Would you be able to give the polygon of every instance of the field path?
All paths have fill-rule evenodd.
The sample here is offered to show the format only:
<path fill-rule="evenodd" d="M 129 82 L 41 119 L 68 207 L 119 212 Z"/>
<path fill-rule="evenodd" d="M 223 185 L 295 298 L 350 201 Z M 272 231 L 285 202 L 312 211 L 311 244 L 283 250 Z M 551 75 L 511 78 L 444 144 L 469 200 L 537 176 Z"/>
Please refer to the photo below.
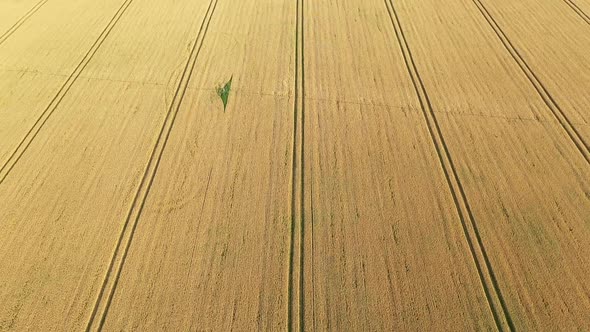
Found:
<path fill-rule="evenodd" d="M 475 236 L 482 244 L 513 326 L 516 330 L 567 329 L 588 325 L 587 313 L 590 309 L 590 283 L 583 276 L 590 272 L 590 249 L 583 244 L 590 242 L 590 232 L 586 226 L 590 220 L 590 167 L 520 69 L 496 38 L 495 34 L 470 0 L 445 1 L 423 1 L 420 5 L 407 0 L 397 2 L 398 11 L 434 112 L 449 150 L 474 227 Z"/>
<path fill-rule="evenodd" d="M 0 330 L 81 330 L 85 328 L 93 310 L 132 202 L 167 112 L 170 107 L 179 78 L 186 63 L 207 9 L 207 4 L 200 2 L 164 2 L 149 0 L 136 0 L 129 8 L 130 16 L 124 16 L 57 108 L 10 174 L 0 186 L 0 271 L 2 282 L 0 286 Z M 129 67 L 132 61 L 143 66 Z M 133 70 L 121 71 L 121 65 Z"/>
<path fill-rule="evenodd" d="M 246 0 L 237 2 L 219 0 L 199 54 L 187 89 L 162 152 L 157 158 L 159 167 L 150 180 L 149 192 L 133 217 L 136 227 L 117 278 L 117 284 L 101 325 L 106 330 L 229 330 L 275 331 L 287 329 L 290 257 L 293 130 L 294 126 L 295 2 Z M 233 76 L 228 105 L 225 110 L 215 88 L 223 85 Z M 266 45 L 275 45 L 267 50 Z"/>

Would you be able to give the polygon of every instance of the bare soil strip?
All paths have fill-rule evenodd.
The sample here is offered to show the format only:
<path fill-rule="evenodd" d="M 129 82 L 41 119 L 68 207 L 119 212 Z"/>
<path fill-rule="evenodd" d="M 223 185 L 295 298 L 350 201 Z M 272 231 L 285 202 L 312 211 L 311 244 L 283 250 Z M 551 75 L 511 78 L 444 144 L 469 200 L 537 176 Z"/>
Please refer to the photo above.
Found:
<path fill-rule="evenodd" d="M 0 188 L 0 252 L 0 274 L 3 282 L 0 288 L 0 325 L 1 329 L 66 330 L 81 330 L 85 328 L 92 313 L 128 213 L 164 121 L 177 85 L 207 9 L 207 3 L 136 0 L 114 30 L 87 66 Z M 125 76 L 116 67 L 129 62 L 131 54 L 140 65 Z"/>
<path fill-rule="evenodd" d="M 409 1 L 399 1 L 396 6 L 419 72 L 456 172 L 466 204 L 477 229 L 476 238 L 485 250 L 488 264 L 493 268 L 494 284 L 501 293 L 512 324 L 510 328 L 515 330 L 570 329 L 586 325 L 584 312 L 589 310 L 588 290 L 590 286 L 582 276 L 589 270 L 588 249 L 581 244 L 590 239 L 590 233 L 586 228 L 590 216 L 589 181 L 590 175 L 586 161 L 562 130 L 558 121 L 546 110 L 545 103 L 531 86 L 517 64 L 498 41 L 495 34 L 471 0 L 446 2 L 426 1 L 419 4 Z"/>
<path fill-rule="evenodd" d="M 7 39 L 35 13 L 49 0 L 34 0 L 32 1 L 6 2 L 0 3 L 0 32 L 4 32 L 0 36 L 0 45 Z M 20 18 L 16 19 L 17 15 L 22 13 L 24 14 Z M 11 26 L 8 25 L 13 22 L 15 23 Z M 24 11 L 30 7 L 28 11 L 24 12 Z"/>
<path fill-rule="evenodd" d="M 141 330 L 283 330 L 287 329 L 292 194 L 295 64 L 296 2 L 245 0 L 239 2 L 219 1 L 187 90 L 143 207 L 103 326 L 105 330 L 126 330 L 134 328 Z M 215 88 L 224 85 L 231 76 L 233 80 L 226 111 Z"/>

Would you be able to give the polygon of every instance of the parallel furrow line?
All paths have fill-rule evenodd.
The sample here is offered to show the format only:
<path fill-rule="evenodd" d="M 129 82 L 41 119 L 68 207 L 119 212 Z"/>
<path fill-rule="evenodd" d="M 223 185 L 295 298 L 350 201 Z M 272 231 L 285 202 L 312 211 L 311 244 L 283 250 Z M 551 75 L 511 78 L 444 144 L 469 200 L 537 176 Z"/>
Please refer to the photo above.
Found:
<path fill-rule="evenodd" d="M 521 55 L 494 18 L 480 0 L 472 0 L 472 1 L 500 40 L 501 42 L 526 76 L 551 112 L 567 135 L 572 141 L 585 160 L 590 164 L 590 148 L 558 104 L 538 77 L 530 67 Z"/>
<path fill-rule="evenodd" d="M 3 43 L 17 30 L 35 13 L 49 0 L 42 0 L 37 3 L 26 13 L 12 26 L 5 32 L 0 36 L 0 45 Z"/>
<path fill-rule="evenodd" d="M 289 250 L 288 293 L 287 320 L 287 331 L 304 331 L 304 259 L 304 191 L 304 166 L 303 162 L 304 156 L 304 81 L 303 36 L 303 0 L 296 0 L 295 58 L 295 74 L 293 122 L 292 165 L 291 220 L 291 229 Z"/>
<path fill-rule="evenodd" d="M 23 155 L 48 120 L 55 111 L 87 65 L 123 15 L 133 0 L 125 0 L 114 15 L 82 59 L 41 114 L 30 129 L 24 136 L 4 164 L 0 168 L 0 184 L 2 184 L 10 172 Z"/>
<path fill-rule="evenodd" d="M 101 331 L 105 321 L 130 247 L 142 212 L 147 198 L 154 181 L 160 163 L 181 105 L 183 101 L 199 55 L 209 28 L 213 15 L 217 6 L 218 0 L 211 0 L 202 22 L 190 53 L 179 81 L 173 98 L 143 174 L 142 178 L 132 203 L 116 245 L 100 291 L 96 299 L 93 311 L 87 324 L 86 331 L 94 330 Z"/>
<path fill-rule="evenodd" d="M 563 0 L 574 12 L 588 24 L 590 25 L 590 16 L 583 11 L 573 0 Z"/>
<path fill-rule="evenodd" d="M 305 54 L 304 47 L 305 46 L 304 33 L 305 22 L 304 17 L 304 4 L 305 0 L 300 0 L 300 22 L 299 26 L 300 30 L 300 46 L 301 52 L 299 58 L 301 71 L 299 72 L 300 78 L 300 84 L 301 94 L 299 94 L 301 106 L 301 124 L 300 129 L 301 133 L 300 152 L 300 209 L 301 213 L 300 228 L 300 264 L 299 280 L 300 284 L 299 291 L 300 295 L 299 302 L 299 308 L 300 331 L 305 331 L 305 290 L 304 286 L 305 276 L 305 268 L 304 264 L 305 254 L 305 213 L 304 204 L 305 172 L 305 86 L 305 63 L 304 58 Z"/>
<path fill-rule="evenodd" d="M 420 103 L 422 111 L 424 117 L 443 172 L 461 222 L 465 238 L 491 311 L 497 327 L 501 331 L 508 330 L 513 331 L 515 328 L 504 300 L 483 243 L 481 239 L 477 225 L 447 145 L 424 84 L 416 65 L 399 18 L 392 0 L 384 0 L 407 68 Z"/>

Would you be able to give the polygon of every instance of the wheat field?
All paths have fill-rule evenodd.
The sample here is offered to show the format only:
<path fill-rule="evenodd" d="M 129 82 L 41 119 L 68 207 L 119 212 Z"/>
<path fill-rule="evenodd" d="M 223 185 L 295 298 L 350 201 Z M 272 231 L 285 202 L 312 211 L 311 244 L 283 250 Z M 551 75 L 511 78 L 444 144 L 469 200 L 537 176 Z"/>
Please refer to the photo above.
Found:
<path fill-rule="evenodd" d="M 590 0 L 76 0 L 0 0 L 0 331 L 590 331 Z"/>

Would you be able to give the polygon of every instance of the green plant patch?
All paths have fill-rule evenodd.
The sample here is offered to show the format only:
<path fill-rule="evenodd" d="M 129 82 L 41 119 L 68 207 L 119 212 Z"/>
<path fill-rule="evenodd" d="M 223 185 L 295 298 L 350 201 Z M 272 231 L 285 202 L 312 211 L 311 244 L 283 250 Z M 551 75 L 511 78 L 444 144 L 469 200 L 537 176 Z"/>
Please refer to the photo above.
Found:
<path fill-rule="evenodd" d="M 233 78 L 233 74 L 223 87 L 218 87 L 216 90 L 223 103 L 224 108 L 224 112 L 225 112 L 227 105 L 232 82 Z"/>

